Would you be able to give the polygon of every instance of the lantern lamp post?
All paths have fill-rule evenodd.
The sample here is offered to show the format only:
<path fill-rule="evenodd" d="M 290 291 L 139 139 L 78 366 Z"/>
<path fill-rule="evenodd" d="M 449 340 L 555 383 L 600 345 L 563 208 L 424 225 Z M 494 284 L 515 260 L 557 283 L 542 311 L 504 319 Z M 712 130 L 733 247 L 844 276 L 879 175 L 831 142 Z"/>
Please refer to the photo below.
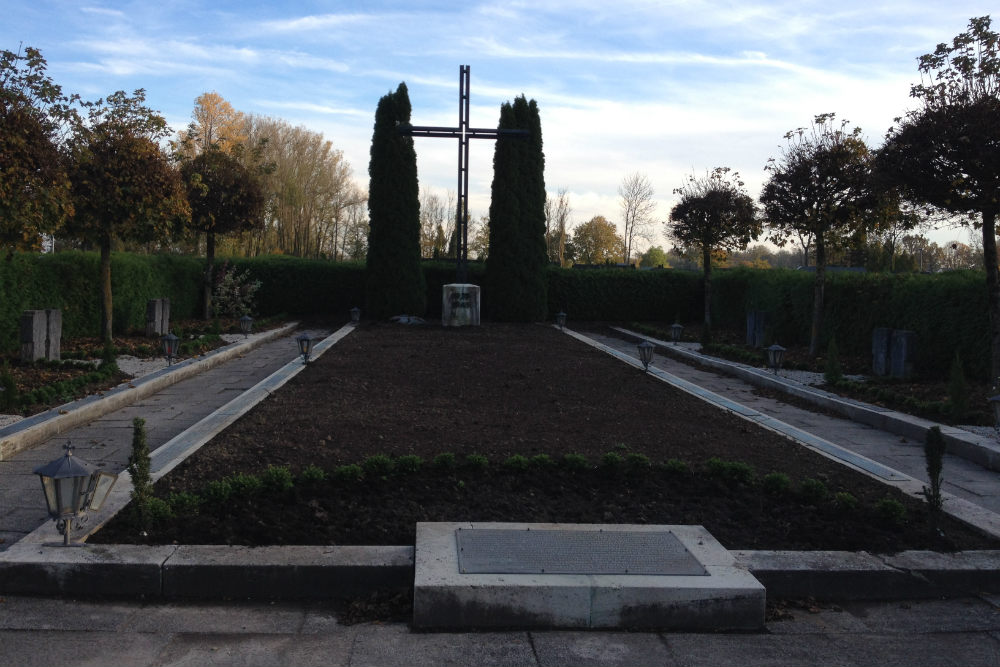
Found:
<path fill-rule="evenodd" d="M 567 313 L 561 311 L 556 314 L 555 318 L 556 320 L 556 324 L 559 326 L 560 330 L 564 330 L 566 323 Z"/>
<path fill-rule="evenodd" d="M 116 474 L 101 471 L 94 465 L 73 455 L 73 446 L 68 444 L 63 447 L 66 451 L 64 456 L 36 468 L 32 471 L 40 477 L 49 515 L 56 523 L 58 529 L 63 535 L 62 546 L 82 546 L 82 542 L 70 542 L 73 519 L 86 520 L 86 511 L 99 511 L 108 496 L 117 478 Z"/>
<path fill-rule="evenodd" d="M 774 344 L 766 349 L 767 363 L 776 375 L 782 364 L 786 349 L 778 344 Z"/>
<path fill-rule="evenodd" d="M 168 359 L 168 366 L 172 364 L 173 359 L 177 357 L 180 339 L 172 333 L 169 333 L 161 337 L 161 342 L 164 356 Z"/>
<path fill-rule="evenodd" d="M 308 364 L 312 346 L 312 340 L 305 332 L 303 334 L 297 337 L 296 340 L 298 346 L 299 352 L 302 356 L 304 364 Z"/>
<path fill-rule="evenodd" d="M 679 322 L 675 322 L 670 328 L 671 333 L 671 337 L 674 345 L 676 346 L 678 342 L 681 337 L 684 327 Z"/>
<path fill-rule="evenodd" d="M 350 311 L 351 322 L 355 324 L 360 323 L 361 310 L 357 307 L 353 307 Z"/>
<path fill-rule="evenodd" d="M 246 314 L 239 319 L 239 325 L 241 331 L 244 335 L 247 339 L 252 330 L 253 322 L 253 318 L 247 314 Z"/>
<path fill-rule="evenodd" d="M 655 346 L 647 340 L 644 340 L 636 346 L 639 352 L 640 360 L 643 366 L 646 373 L 652 360 L 652 357 Z"/>

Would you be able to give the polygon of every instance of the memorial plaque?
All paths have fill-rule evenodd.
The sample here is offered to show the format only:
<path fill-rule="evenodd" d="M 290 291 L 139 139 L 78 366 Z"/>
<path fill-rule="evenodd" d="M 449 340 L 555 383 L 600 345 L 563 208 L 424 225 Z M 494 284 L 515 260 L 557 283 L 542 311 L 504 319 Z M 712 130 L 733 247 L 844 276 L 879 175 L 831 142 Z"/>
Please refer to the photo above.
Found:
<path fill-rule="evenodd" d="M 463 574 L 574 574 L 708 576 L 708 572 L 672 532 L 664 531 L 538 530 L 499 529 L 460 529 L 455 531 L 458 553 L 459 572 Z"/>

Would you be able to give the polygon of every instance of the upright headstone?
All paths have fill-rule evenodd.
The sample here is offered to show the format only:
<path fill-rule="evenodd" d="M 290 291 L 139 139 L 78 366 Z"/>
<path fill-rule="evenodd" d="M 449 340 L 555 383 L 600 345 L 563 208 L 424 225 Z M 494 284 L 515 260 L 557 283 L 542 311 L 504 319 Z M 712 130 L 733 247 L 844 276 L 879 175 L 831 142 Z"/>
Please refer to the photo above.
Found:
<path fill-rule="evenodd" d="M 169 298 L 160 298 L 158 299 L 152 299 L 147 302 L 146 325 L 146 336 L 158 338 L 169 333 L 170 305 Z"/>
<path fill-rule="evenodd" d="M 767 311 L 749 311 L 747 314 L 746 344 L 758 348 L 763 346 L 767 315 Z"/>
<path fill-rule="evenodd" d="M 473 284 L 457 283 L 443 285 L 442 316 L 442 326 L 480 326 L 480 286 Z"/>
<path fill-rule="evenodd" d="M 893 330 L 890 345 L 890 372 L 893 377 L 902 378 L 907 378 L 913 375 L 916 343 L 916 335 L 914 331 L 898 330 Z"/>
<path fill-rule="evenodd" d="M 20 331 L 21 357 L 22 361 L 31 362 L 44 358 L 54 360 L 60 359 L 61 351 L 61 311 L 56 309 L 48 310 L 32 310 L 24 311 L 20 320 Z"/>
<path fill-rule="evenodd" d="M 872 367 L 873 373 L 877 376 L 886 376 L 889 372 L 889 358 L 891 329 L 880 327 L 873 330 L 872 339 Z"/>

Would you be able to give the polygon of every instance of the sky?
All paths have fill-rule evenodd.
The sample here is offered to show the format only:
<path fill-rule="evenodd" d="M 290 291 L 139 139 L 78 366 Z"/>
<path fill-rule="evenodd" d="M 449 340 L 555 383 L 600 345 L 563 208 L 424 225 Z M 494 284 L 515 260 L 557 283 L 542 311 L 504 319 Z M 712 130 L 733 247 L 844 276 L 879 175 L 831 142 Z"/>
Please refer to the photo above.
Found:
<path fill-rule="evenodd" d="M 870 146 L 878 146 L 895 118 L 918 105 L 908 92 L 919 80 L 917 58 L 964 31 L 970 18 L 990 14 L 996 3 L 964 0 L 770 1 L 571 0 L 302 2 L 150 0 L 131 2 L 72 0 L 0 0 L 0 49 L 40 48 L 52 79 L 66 91 L 93 100 L 118 90 L 146 89 L 147 103 L 179 131 L 190 122 L 196 96 L 215 90 L 239 111 L 276 117 L 321 133 L 344 153 L 358 183 L 365 187 L 375 108 L 380 97 L 406 82 L 416 125 L 457 126 L 459 66 L 471 66 L 471 127 L 496 127 L 501 104 L 523 94 L 539 103 L 548 192 L 568 191 L 574 226 L 600 214 L 620 225 L 619 185 L 633 172 L 647 176 L 655 191 L 657 221 L 651 243 L 669 247 L 662 225 L 687 178 L 723 165 L 740 172 L 752 197 L 760 194 L 768 158 L 779 155 L 787 131 L 808 125 L 816 114 L 831 112 L 861 128 Z M 419 185 L 443 196 L 457 186 L 457 140 L 417 138 Z M 470 212 L 474 218 L 488 212 L 493 142 L 478 139 L 470 144 Z M 968 239 L 962 230 L 932 232 L 932 240 Z"/>

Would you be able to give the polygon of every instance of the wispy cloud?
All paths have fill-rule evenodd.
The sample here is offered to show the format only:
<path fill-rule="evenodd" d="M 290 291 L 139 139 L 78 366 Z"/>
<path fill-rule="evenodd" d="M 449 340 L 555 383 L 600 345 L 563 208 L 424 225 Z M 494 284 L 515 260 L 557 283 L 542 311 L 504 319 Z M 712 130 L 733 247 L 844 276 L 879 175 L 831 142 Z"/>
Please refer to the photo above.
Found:
<path fill-rule="evenodd" d="M 80 11 L 89 14 L 105 16 L 109 16 L 117 18 L 123 18 L 127 15 L 119 10 L 97 7 L 86 6 L 80 8 Z"/>
<path fill-rule="evenodd" d="M 308 32 L 352 25 L 373 20 L 372 14 L 325 14 L 304 16 L 292 19 L 273 20 L 261 22 L 260 26 L 266 30 L 277 32 Z"/>
<path fill-rule="evenodd" d="M 325 105 L 311 102 L 282 100 L 257 99 L 253 101 L 255 106 L 272 109 L 279 109 L 323 114 L 355 117 L 368 119 L 372 117 L 373 110 L 367 109 L 363 110 L 354 108 Z"/>

